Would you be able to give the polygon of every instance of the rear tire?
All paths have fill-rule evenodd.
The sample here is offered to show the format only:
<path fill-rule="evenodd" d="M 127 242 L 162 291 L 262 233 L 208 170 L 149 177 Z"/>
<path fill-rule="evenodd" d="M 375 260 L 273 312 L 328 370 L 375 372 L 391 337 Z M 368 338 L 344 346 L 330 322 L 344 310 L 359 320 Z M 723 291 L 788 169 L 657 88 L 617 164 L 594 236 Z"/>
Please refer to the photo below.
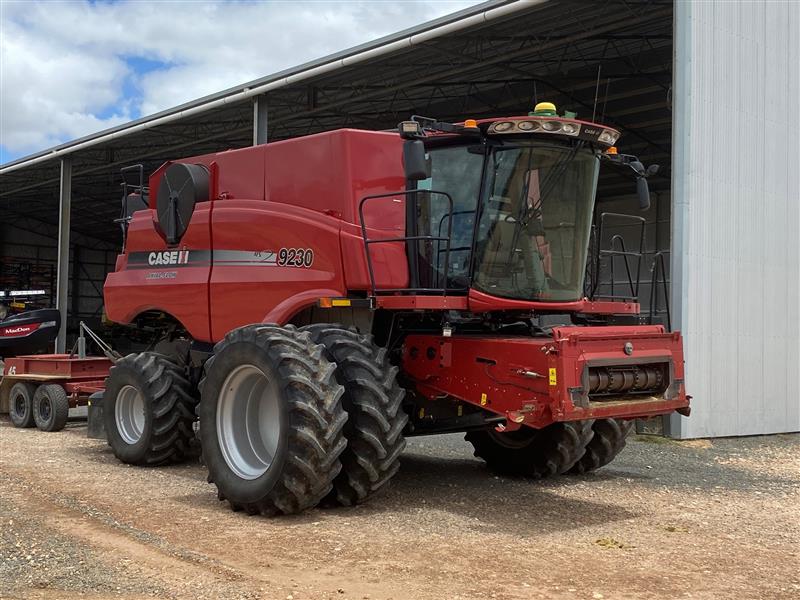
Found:
<path fill-rule="evenodd" d="M 18 428 L 29 428 L 35 426 L 33 407 L 33 398 L 36 389 L 34 385 L 24 382 L 17 382 L 11 388 L 9 394 L 9 413 L 10 419 L 13 425 Z"/>
<path fill-rule="evenodd" d="M 324 345 L 326 358 L 336 364 L 335 378 L 345 389 L 343 404 L 349 418 L 343 430 L 348 445 L 341 457 L 342 471 L 334 480 L 334 488 L 323 503 L 351 506 L 362 502 L 385 487 L 400 468 L 399 458 L 406 444 L 402 431 L 409 420 L 401 405 L 405 392 L 396 381 L 398 368 L 389 364 L 386 355 L 386 350 L 375 345 L 371 337 L 337 324 L 314 324 L 301 329 L 311 333 L 312 341 Z"/>
<path fill-rule="evenodd" d="M 558 422 L 538 430 L 525 427 L 515 431 L 499 433 L 494 430 L 484 430 L 468 432 L 464 438 L 474 446 L 474 455 L 484 460 L 492 471 L 505 475 L 519 475 L 537 479 L 549 477 L 566 472 L 580 459 L 593 435 L 592 420 L 571 422 Z"/>
<path fill-rule="evenodd" d="M 308 332 L 299 332 L 294 326 L 260 325 L 243 326 L 230 332 L 215 347 L 213 356 L 205 364 L 198 410 L 203 458 L 209 470 L 208 482 L 216 484 L 219 499 L 228 501 L 233 510 L 244 510 L 251 514 L 273 515 L 298 513 L 317 504 L 331 492 L 333 480 L 341 470 L 340 456 L 347 445 L 342 430 L 348 417 L 342 406 L 343 387 L 337 383 L 334 374 L 335 366 L 325 358 L 322 346 L 313 343 Z"/>
<path fill-rule="evenodd" d="M 59 384 L 44 384 L 37 388 L 33 398 L 33 414 L 36 426 L 42 431 L 53 432 L 62 430 L 67 423 L 69 410 L 69 402 L 65 389 Z"/>
<path fill-rule="evenodd" d="M 145 466 L 155 466 L 179 462 L 196 455 L 193 445 L 196 398 L 181 368 L 164 356 L 149 351 L 138 354 L 130 354 L 121 359 L 110 369 L 103 400 L 103 416 L 108 442 L 117 458 L 124 463 Z"/>
<path fill-rule="evenodd" d="M 573 474 L 583 474 L 600 468 L 610 463 L 626 446 L 626 439 L 634 425 L 634 420 L 623 421 L 615 419 L 601 419 L 594 422 L 593 426 L 594 436 L 587 445 L 585 453 L 577 463 L 568 471 Z"/>

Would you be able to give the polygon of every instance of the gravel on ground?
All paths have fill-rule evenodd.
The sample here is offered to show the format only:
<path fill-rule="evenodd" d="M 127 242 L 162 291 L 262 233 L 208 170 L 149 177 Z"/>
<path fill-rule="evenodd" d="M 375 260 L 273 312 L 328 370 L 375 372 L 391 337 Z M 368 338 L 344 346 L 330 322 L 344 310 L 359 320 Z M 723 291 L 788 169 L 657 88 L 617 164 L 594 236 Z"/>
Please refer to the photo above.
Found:
<path fill-rule="evenodd" d="M 611 465 L 592 474 L 537 481 L 496 477 L 487 471 L 460 434 L 410 439 L 400 472 L 387 491 L 361 507 L 341 509 L 315 509 L 301 515 L 272 519 L 232 512 L 218 500 L 201 464 L 145 469 L 120 465 L 102 441 L 87 439 L 85 423 L 73 422 L 61 433 L 14 429 L 4 417 L 0 422 L 0 598 L 153 598 L 333 600 L 596 598 L 800 598 L 800 434 L 681 442 L 642 436 L 631 438 L 627 448 Z"/>

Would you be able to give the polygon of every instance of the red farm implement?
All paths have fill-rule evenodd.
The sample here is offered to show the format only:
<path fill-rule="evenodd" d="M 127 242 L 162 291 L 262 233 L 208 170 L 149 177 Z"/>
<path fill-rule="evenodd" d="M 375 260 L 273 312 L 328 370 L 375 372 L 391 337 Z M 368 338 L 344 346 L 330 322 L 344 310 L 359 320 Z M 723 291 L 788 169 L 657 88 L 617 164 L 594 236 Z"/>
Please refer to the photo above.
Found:
<path fill-rule="evenodd" d="M 124 246 L 103 288 L 108 318 L 151 335 L 150 350 L 118 359 L 106 382 L 103 409 L 107 438 L 118 459 L 130 464 L 159 465 L 191 457 L 197 418 L 204 461 L 220 496 L 235 508 L 263 514 L 295 513 L 322 502 L 358 504 L 383 488 L 398 470 L 406 436 L 461 431 L 493 470 L 537 478 L 596 469 L 610 462 L 622 449 L 634 418 L 688 412 L 681 335 L 640 315 L 638 280 L 644 249 L 644 218 L 630 217 L 642 229 L 638 253 L 613 240 L 603 250 L 605 217 L 596 212 L 595 199 L 601 165 L 635 179 L 640 208 L 649 207 L 648 178 L 658 170 L 616 150 L 618 130 L 557 113 L 553 105 L 541 102 L 529 115 L 450 123 L 419 117 L 401 123 L 397 132 L 341 130 L 165 163 L 145 181 L 142 165 L 125 169 L 121 222 Z M 589 262 L 594 255 L 624 262 L 632 290 L 622 295 L 598 285 L 599 265 Z"/>

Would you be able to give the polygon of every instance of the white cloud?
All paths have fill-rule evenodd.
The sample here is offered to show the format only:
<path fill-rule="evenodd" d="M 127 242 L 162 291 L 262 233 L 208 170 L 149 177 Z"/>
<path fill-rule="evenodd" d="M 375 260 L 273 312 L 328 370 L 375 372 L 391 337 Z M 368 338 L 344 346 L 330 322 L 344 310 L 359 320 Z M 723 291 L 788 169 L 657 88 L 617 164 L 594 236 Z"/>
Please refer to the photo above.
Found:
<path fill-rule="evenodd" d="M 0 144 L 12 155 L 28 153 L 142 116 L 344 49 L 477 3 L 473 0 L 309 2 L 123 2 L 105 3 L 69 2 L 1 2 L 0 9 Z M 139 58 L 157 66 L 140 76 L 133 72 Z"/>

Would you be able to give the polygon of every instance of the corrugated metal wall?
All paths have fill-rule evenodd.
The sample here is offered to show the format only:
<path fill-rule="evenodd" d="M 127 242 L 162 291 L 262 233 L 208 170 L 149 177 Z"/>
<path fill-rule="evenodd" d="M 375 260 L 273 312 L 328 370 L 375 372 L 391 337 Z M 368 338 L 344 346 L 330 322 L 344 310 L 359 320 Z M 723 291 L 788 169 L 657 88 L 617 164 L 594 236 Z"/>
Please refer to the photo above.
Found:
<path fill-rule="evenodd" d="M 672 418 L 669 433 L 678 437 L 744 435 L 800 430 L 800 145 L 800 2 L 678 2 L 675 11 L 675 34 L 673 160 L 673 302 L 679 328 L 684 332 L 687 363 L 687 386 L 694 399 L 691 419 Z"/>

